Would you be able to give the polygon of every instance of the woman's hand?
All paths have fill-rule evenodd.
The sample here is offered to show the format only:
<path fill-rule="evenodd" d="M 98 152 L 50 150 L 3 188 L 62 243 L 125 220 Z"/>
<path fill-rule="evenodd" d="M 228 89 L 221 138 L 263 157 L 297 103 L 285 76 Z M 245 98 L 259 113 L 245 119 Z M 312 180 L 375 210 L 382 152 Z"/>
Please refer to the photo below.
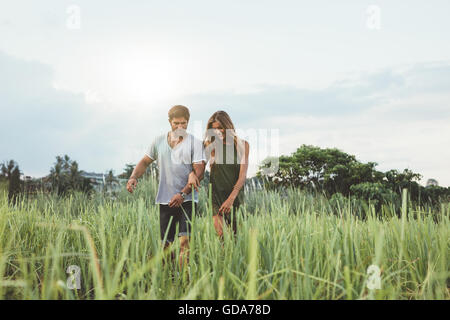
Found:
<path fill-rule="evenodd" d="M 234 200 L 234 199 L 229 197 L 224 203 L 223 201 L 223 203 L 219 209 L 219 213 L 223 213 L 228 214 L 231 212 L 231 207 L 233 206 Z"/>
<path fill-rule="evenodd" d="M 193 185 L 194 187 L 194 188 L 198 193 L 198 189 L 200 186 L 200 182 L 198 178 L 194 172 L 192 172 L 189 174 L 188 181 L 188 185 L 189 185 L 191 189 Z"/>

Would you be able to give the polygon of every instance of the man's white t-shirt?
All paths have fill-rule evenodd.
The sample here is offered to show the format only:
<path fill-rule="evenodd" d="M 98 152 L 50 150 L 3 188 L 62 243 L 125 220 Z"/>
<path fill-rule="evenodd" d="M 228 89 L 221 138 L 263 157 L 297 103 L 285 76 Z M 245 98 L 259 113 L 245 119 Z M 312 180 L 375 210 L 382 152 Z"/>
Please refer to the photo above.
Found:
<path fill-rule="evenodd" d="M 146 151 L 145 155 L 156 161 L 159 168 L 159 182 L 158 191 L 156 199 L 156 204 L 168 204 L 174 195 L 182 190 L 186 186 L 190 172 L 193 170 L 192 164 L 204 161 L 206 162 L 205 152 L 202 141 L 196 138 L 190 133 L 179 143 L 172 149 L 167 140 L 168 133 L 156 137 Z M 198 202 L 198 194 L 194 189 L 194 202 Z M 192 194 L 188 194 L 184 201 L 192 201 Z"/>

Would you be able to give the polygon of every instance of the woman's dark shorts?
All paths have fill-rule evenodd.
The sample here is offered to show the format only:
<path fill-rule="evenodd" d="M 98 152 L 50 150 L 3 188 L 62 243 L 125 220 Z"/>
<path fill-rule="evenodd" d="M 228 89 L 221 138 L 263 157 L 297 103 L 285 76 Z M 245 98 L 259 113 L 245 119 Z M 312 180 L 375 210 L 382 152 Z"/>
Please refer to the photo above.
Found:
<path fill-rule="evenodd" d="M 174 240 L 176 229 L 176 225 L 179 224 L 179 230 L 178 237 L 190 235 L 192 208 L 192 201 L 187 201 L 182 203 L 181 207 L 172 207 L 172 208 L 167 205 L 160 204 L 160 232 L 161 240 L 163 240 L 167 232 L 166 242 L 172 243 Z"/>

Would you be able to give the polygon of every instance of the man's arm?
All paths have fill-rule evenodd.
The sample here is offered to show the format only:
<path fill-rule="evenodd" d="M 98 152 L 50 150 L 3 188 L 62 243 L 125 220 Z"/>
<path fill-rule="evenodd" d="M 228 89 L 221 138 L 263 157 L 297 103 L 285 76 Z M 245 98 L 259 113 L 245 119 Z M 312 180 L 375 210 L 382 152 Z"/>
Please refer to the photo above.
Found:
<path fill-rule="evenodd" d="M 136 166 L 133 171 L 130 177 L 130 179 L 133 178 L 137 179 L 141 177 L 145 172 L 147 168 L 154 160 L 149 157 L 146 155 L 145 155 Z"/>
<path fill-rule="evenodd" d="M 127 189 L 131 194 L 137 185 L 137 179 L 143 175 L 145 173 L 146 169 L 154 160 L 149 157 L 146 154 L 136 166 L 133 171 L 127 183 Z"/>
<path fill-rule="evenodd" d="M 207 160 L 204 146 L 202 140 L 194 139 L 193 149 L 191 152 L 192 166 L 193 170 L 189 173 L 188 182 L 182 192 L 188 193 L 192 191 L 192 186 L 197 192 L 200 185 L 200 182 L 203 178 Z M 188 192 L 184 191 L 187 188 L 189 190 Z"/>
<path fill-rule="evenodd" d="M 182 190 L 178 193 L 174 195 L 169 203 L 169 207 L 176 207 L 180 206 L 184 199 L 180 193 L 190 194 L 192 190 L 192 186 L 198 191 L 199 182 L 199 178 L 203 179 L 203 175 L 205 168 L 205 158 L 203 145 L 201 141 L 194 139 L 194 145 L 192 145 L 193 149 L 191 149 L 191 156 L 193 171 L 190 172 L 187 183 Z"/>
<path fill-rule="evenodd" d="M 193 170 L 190 174 L 190 178 L 188 182 L 184 188 L 181 191 L 187 194 L 191 193 L 192 189 L 192 183 L 190 179 L 191 179 L 192 179 L 192 175 L 195 175 L 194 179 L 196 177 L 198 182 L 200 182 L 204 177 L 204 173 L 206 164 L 205 161 L 202 161 L 197 163 L 193 163 Z M 197 187 L 195 185 L 194 188 L 198 191 Z"/>
<path fill-rule="evenodd" d="M 200 182 L 202 179 L 203 181 L 205 168 L 206 167 L 206 163 L 205 161 L 201 161 L 203 162 L 195 163 L 193 165 L 193 170 L 192 172 L 196 175 Z"/>
<path fill-rule="evenodd" d="M 193 164 L 193 169 L 194 171 L 190 173 L 189 178 L 193 175 L 197 180 L 197 176 L 203 178 L 203 175 L 205 167 L 205 163 L 203 160 L 202 162 L 196 163 Z M 176 193 L 172 198 L 169 203 L 169 207 L 179 207 L 184 200 L 180 193 Z M 180 191 L 186 194 L 190 194 L 192 190 L 191 184 L 188 178 L 188 184 L 187 182 L 186 186 Z M 194 187 L 198 192 L 198 190 L 195 184 L 194 183 Z"/>

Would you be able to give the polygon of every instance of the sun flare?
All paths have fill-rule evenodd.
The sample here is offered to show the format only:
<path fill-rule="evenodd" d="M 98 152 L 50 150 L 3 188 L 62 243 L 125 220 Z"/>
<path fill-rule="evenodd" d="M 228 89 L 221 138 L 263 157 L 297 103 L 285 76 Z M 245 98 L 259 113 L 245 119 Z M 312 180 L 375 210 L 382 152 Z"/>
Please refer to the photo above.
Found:
<path fill-rule="evenodd" d="M 154 53 L 147 51 L 134 50 L 134 51 L 117 52 L 108 60 L 108 75 L 106 81 L 108 87 L 109 95 L 118 101 L 145 102 L 152 102 L 169 97 L 176 94 L 177 80 L 177 72 L 175 64 L 169 56 L 158 53 Z"/>

